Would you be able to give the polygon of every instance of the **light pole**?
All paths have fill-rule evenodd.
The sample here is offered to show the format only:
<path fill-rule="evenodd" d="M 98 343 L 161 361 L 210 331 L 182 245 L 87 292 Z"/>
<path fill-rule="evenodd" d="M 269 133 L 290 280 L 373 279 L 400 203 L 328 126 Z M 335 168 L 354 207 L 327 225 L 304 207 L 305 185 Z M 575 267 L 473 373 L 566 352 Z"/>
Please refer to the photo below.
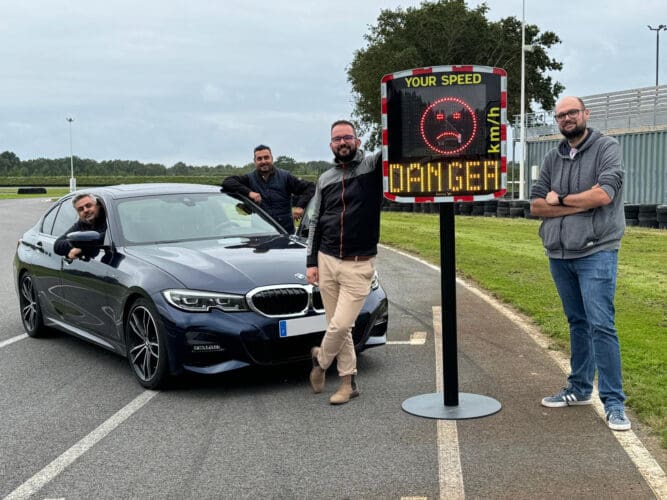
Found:
<path fill-rule="evenodd" d="M 519 171 L 519 200 L 525 200 L 525 128 L 526 124 L 525 107 L 525 52 L 534 50 L 532 45 L 525 46 L 525 0 L 522 0 L 522 22 L 521 29 L 522 33 L 521 44 L 521 65 L 520 114 L 520 143 L 521 147 Z"/>
<path fill-rule="evenodd" d="M 657 87 L 659 84 L 659 71 L 658 73 L 659 65 L 659 32 L 662 30 L 667 30 L 667 25 L 662 24 L 655 28 L 654 28 L 649 25 L 646 26 L 652 31 L 656 31 L 656 81 L 655 86 Z"/>
<path fill-rule="evenodd" d="M 70 165 L 71 169 L 70 184 L 70 192 L 76 191 L 76 181 L 74 177 L 73 162 L 72 136 L 72 123 L 74 119 L 70 117 L 65 118 L 69 123 L 69 130 L 70 152 Z"/>

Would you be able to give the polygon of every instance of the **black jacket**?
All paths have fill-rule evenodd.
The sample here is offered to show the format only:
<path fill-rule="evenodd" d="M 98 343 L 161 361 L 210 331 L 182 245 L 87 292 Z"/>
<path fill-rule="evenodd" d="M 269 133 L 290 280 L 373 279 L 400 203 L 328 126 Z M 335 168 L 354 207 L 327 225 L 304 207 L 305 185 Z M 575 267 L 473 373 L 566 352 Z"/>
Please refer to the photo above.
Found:
<path fill-rule="evenodd" d="M 100 233 L 102 241 L 104 239 L 107 228 L 106 218 L 102 211 L 93 225 L 79 219 L 61 236 L 54 242 L 54 251 L 57 255 L 66 256 L 73 247 L 73 246 L 66 238 L 67 234 L 78 231 L 96 231 Z M 83 253 L 84 256 L 93 257 L 99 253 L 99 249 L 85 249 Z"/>
<path fill-rule="evenodd" d="M 300 196 L 296 202 L 296 207 L 305 208 L 315 192 L 314 183 L 296 177 L 286 170 L 275 168 L 266 181 L 256 170 L 246 174 L 227 177 L 222 183 L 222 187 L 226 192 L 239 193 L 247 196 L 252 191 L 257 192 L 262 196 L 261 208 L 267 212 L 290 234 L 294 233 L 294 226 L 292 212 L 292 195 Z"/>
<path fill-rule="evenodd" d="M 336 163 L 333 167 L 322 174 L 318 180 L 313 204 L 315 209 L 310 217 L 307 260 L 307 267 L 317 266 L 317 251 L 339 258 L 350 256 L 376 256 L 380 232 L 380 215 L 383 193 L 382 160 L 381 152 L 364 157 L 364 152 L 358 151 L 354 159 L 347 163 Z"/>

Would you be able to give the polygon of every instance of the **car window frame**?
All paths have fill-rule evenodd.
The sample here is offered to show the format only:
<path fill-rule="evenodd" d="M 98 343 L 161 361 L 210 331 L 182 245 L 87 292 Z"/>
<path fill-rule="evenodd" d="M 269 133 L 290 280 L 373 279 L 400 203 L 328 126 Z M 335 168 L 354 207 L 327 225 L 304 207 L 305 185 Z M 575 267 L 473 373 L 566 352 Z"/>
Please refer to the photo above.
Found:
<path fill-rule="evenodd" d="M 53 227 L 58 213 L 60 209 L 60 204 L 58 203 L 52 206 L 44 215 L 41 219 L 39 226 L 39 232 L 43 234 L 49 235 L 53 235 Z M 51 216 L 53 216 L 50 222 L 50 227 L 48 230 L 44 228 Z"/>
<path fill-rule="evenodd" d="M 78 220 L 78 215 L 75 210 L 71 203 L 71 197 L 61 201 L 58 208 L 58 212 L 55 217 L 50 233 L 47 233 L 57 238 L 65 234 L 68 229 Z M 66 225 L 58 225 L 58 232 L 56 232 L 56 227 L 57 223 L 65 217 L 65 213 L 66 211 L 71 213 L 68 215 L 73 215 L 74 219 L 70 219 L 70 223 Z"/>

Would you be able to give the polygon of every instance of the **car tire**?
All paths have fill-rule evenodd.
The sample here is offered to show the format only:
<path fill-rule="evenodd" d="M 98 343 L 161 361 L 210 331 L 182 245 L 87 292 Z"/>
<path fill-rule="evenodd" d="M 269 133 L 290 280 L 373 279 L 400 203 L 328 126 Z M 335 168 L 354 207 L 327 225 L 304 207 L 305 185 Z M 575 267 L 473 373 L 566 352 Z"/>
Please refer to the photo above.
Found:
<path fill-rule="evenodd" d="M 31 337 L 36 338 L 45 336 L 48 331 L 44 325 L 40 307 L 32 276 L 26 272 L 21 276 L 19 288 L 19 301 L 22 324 L 27 334 Z"/>
<path fill-rule="evenodd" d="M 169 374 L 168 365 L 168 353 L 165 338 L 156 308 L 148 300 L 141 298 L 133 302 L 125 323 L 126 353 L 133 374 L 140 384 L 147 389 L 157 389 L 166 387 Z"/>

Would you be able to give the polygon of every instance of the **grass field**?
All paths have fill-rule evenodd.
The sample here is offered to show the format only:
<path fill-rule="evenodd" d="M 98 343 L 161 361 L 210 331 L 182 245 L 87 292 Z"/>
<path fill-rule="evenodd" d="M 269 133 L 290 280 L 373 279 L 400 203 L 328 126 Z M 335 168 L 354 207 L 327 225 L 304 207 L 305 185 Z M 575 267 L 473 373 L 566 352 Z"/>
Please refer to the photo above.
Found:
<path fill-rule="evenodd" d="M 667 448 L 667 231 L 628 227 L 619 254 L 619 269 L 616 299 L 617 327 L 621 344 L 625 391 L 628 397 L 627 404 L 660 436 L 663 447 Z M 548 269 L 548 262 L 537 234 L 539 220 L 482 217 L 456 216 L 455 221 L 457 274 L 475 282 L 499 299 L 532 318 L 542 331 L 553 338 L 555 345 L 564 350 L 569 350 L 568 328 L 557 293 Z M 383 212 L 381 242 L 419 256 L 439 266 L 439 219 L 438 215 L 392 212 Z"/>

